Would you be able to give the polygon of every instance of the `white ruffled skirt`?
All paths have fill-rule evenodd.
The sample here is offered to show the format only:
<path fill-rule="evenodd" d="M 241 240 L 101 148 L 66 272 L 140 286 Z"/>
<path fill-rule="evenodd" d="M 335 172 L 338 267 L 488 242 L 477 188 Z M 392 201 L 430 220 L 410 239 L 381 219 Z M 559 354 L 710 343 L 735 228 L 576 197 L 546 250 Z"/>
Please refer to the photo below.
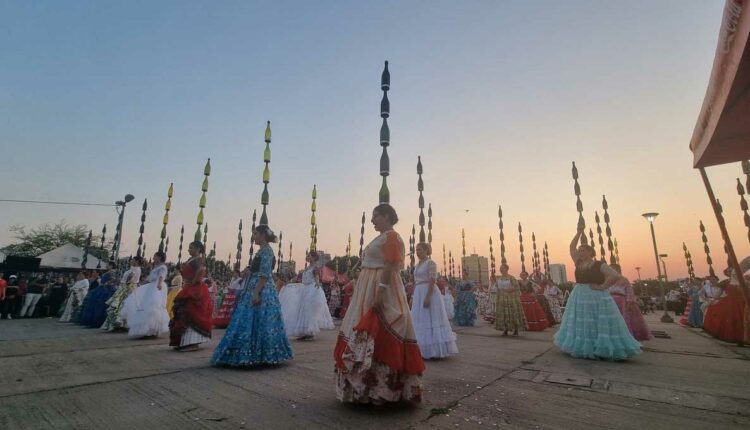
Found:
<path fill-rule="evenodd" d="M 445 306 L 443 296 L 437 287 L 434 288 L 429 308 L 425 308 L 423 304 L 429 289 L 428 284 L 421 283 L 416 285 L 413 296 L 411 313 L 417 341 L 423 358 L 442 358 L 459 352 L 456 343 L 456 336 L 452 329 Z"/>
<path fill-rule="evenodd" d="M 169 323 L 170 319 L 166 307 L 168 290 L 166 284 L 162 283 L 162 289 L 158 288 L 155 282 L 151 282 L 137 287 L 125 300 L 121 314 L 122 319 L 125 321 L 129 329 L 128 333 L 130 337 L 158 336 L 158 335 L 169 331 Z"/>
<path fill-rule="evenodd" d="M 291 337 L 315 336 L 322 330 L 329 330 L 334 329 L 334 325 L 323 289 L 315 286 L 298 283 L 284 285 L 279 294 L 279 298 L 286 334 Z"/>
<path fill-rule="evenodd" d="M 453 320 L 455 313 L 454 300 L 453 296 L 449 293 L 446 293 L 442 295 L 443 301 L 447 316 L 449 320 Z"/>

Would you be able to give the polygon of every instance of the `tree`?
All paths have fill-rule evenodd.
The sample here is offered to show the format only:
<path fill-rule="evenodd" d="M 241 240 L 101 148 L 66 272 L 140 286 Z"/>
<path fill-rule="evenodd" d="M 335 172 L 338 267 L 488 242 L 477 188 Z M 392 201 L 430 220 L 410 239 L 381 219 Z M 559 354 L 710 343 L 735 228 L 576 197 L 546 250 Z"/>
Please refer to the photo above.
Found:
<path fill-rule="evenodd" d="M 88 237 L 89 229 L 86 225 L 77 225 L 73 226 L 63 220 L 53 225 L 47 224 L 31 228 L 28 232 L 25 226 L 19 225 L 14 225 L 9 228 L 17 242 L 2 249 L 9 255 L 34 257 L 50 251 L 68 243 L 84 248 Z M 89 253 L 94 256 L 104 260 L 108 259 L 108 251 L 111 247 L 111 240 L 106 243 L 103 252 L 100 249 L 101 235 L 92 235 Z"/>

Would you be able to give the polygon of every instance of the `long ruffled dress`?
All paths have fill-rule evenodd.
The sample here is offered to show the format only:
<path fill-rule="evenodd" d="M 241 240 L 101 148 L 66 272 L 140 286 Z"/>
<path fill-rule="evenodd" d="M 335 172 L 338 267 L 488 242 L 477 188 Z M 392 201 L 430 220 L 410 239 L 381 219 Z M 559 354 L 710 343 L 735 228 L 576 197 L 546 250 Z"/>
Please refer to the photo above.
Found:
<path fill-rule="evenodd" d="M 559 323 L 561 321 L 563 312 L 562 311 L 560 300 L 562 294 L 560 289 L 555 285 L 548 285 L 545 289 L 544 293 L 546 297 L 550 307 L 554 320 Z"/>
<path fill-rule="evenodd" d="M 238 292 L 242 287 L 242 278 L 236 278 L 231 281 L 229 286 L 222 296 L 213 320 L 214 327 L 219 328 L 226 328 L 229 324 L 237 303 L 237 298 Z"/>
<path fill-rule="evenodd" d="M 106 303 L 117 290 L 117 281 L 115 272 L 107 272 L 100 277 L 99 286 L 94 290 L 89 292 L 86 302 L 86 306 L 83 311 L 80 323 L 90 328 L 99 328 L 104 322 L 106 318 L 108 305 Z"/>
<path fill-rule="evenodd" d="M 451 327 L 439 288 L 435 286 L 430 297 L 430 305 L 428 309 L 423 306 L 428 293 L 430 281 L 437 281 L 437 266 L 433 261 L 428 259 L 418 264 L 415 268 L 414 275 L 416 284 L 412 302 L 411 314 L 418 343 L 423 358 L 442 358 L 459 352 L 456 343 L 456 336 Z"/>
<path fill-rule="evenodd" d="M 350 280 L 342 289 L 342 303 L 341 310 L 339 316 L 340 319 L 344 319 L 351 301 L 354 291 L 354 286 L 355 280 Z"/>
<path fill-rule="evenodd" d="M 725 295 L 713 301 L 707 308 L 703 322 L 703 330 L 708 333 L 717 338 L 729 342 L 744 342 L 744 318 L 745 304 L 741 291 L 737 285 L 727 284 L 724 290 Z"/>
<path fill-rule="evenodd" d="M 179 293 L 183 283 L 183 277 L 178 272 L 172 279 L 170 285 L 167 295 L 167 310 L 171 321 L 174 316 L 172 309 L 173 309 L 174 300 Z"/>
<path fill-rule="evenodd" d="M 495 329 L 503 332 L 523 330 L 527 328 L 520 296 L 515 278 L 509 276 L 507 277 L 498 277 L 495 283 L 496 299 Z"/>
<path fill-rule="evenodd" d="M 62 322 L 70 322 L 73 317 L 77 312 L 87 294 L 89 286 L 89 282 L 86 278 L 78 281 L 69 289 L 68 296 L 63 313 L 59 321 Z"/>
<path fill-rule="evenodd" d="M 442 294 L 443 302 L 446 313 L 449 320 L 453 320 L 455 313 L 455 301 L 450 291 L 449 291 L 444 294 Z"/>
<path fill-rule="evenodd" d="M 281 309 L 276 290 L 273 275 L 275 260 L 272 248 L 266 245 L 257 252 L 251 265 L 251 274 L 246 280 L 233 316 L 224 336 L 214 352 L 211 361 L 212 365 L 220 365 L 246 367 L 264 364 L 276 364 L 292 359 L 293 353 L 285 331 Z M 255 288 L 262 276 L 267 281 L 261 293 L 261 301 L 257 306 L 252 303 Z"/>
<path fill-rule="evenodd" d="M 169 323 L 170 337 L 170 347 L 181 348 L 198 345 L 209 341 L 212 335 L 213 321 L 213 302 L 207 284 L 200 278 L 191 283 L 184 282 L 173 302 L 172 309 L 173 316 Z M 180 267 L 183 280 L 195 280 L 197 275 L 205 266 L 205 260 L 201 257 L 194 257 Z"/>
<path fill-rule="evenodd" d="M 653 337 L 645 320 L 638 307 L 636 298 L 631 285 L 626 279 L 609 288 L 609 291 L 619 310 L 630 332 L 636 340 L 641 341 L 649 340 Z"/>
<path fill-rule="evenodd" d="M 536 300 L 542 308 L 548 323 L 548 327 L 553 326 L 559 322 L 554 316 L 552 312 L 550 303 L 549 303 L 542 287 L 537 284 L 532 283 L 534 296 Z"/>
<path fill-rule="evenodd" d="M 702 328 L 703 326 L 704 317 L 700 300 L 700 296 L 701 288 L 693 286 L 690 291 L 690 310 L 687 317 L 687 324 L 693 327 L 698 328 Z"/>
<path fill-rule="evenodd" d="M 401 276 L 396 273 L 388 286 L 380 286 L 381 276 L 386 264 L 403 265 L 404 245 L 400 236 L 393 230 L 381 234 L 371 242 L 363 252 L 362 266 L 349 308 L 343 321 L 334 352 L 337 398 L 342 402 L 379 404 L 404 400 L 417 402 L 421 401 L 422 393 L 421 375 L 425 367 L 416 337 Z M 380 310 L 373 309 L 375 294 L 379 287 L 383 304 Z"/>
<path fill-rule="evenodd" d="M 453 321 L 456 326 L 474 326 L 476 322 L 478 305 L 476 296 L 473 290 L 474 284 L 470 282 L 462 282 L 457 285 L 457 291 L 458 289 L 455 305 L 455 312 Z"/>
<path fill-rule="evenodd" d="M 608 290 L 601 291 L 593 289 L 591 285 L 602 284 L 605 279 L 602 269 L 616 275 L 615 271 L 601 261 L 596 261 L 587 269 L 577 267 L 575 276 L 577 282 L 566 303 L 566 307 L 560 327 L 554 337 L 554 343 L 558 348 L 576 358 L 615 360 L 624 360 L 639 354 L 641 346 L 630 332 L 616 304 Z"/>
<path fill-rule="evenodd" d="M 93 293 L 99 288 L 99 283 L 97 279 L 93 281 L 89 280 L 89 287 L 86 294 L 80 304 L 73 312 L 71 316 L 70 322 L 83 325 L 83 318 L 87 308 L 90 306 L 90 301 Z"/>
<path fill-rule="evenodd" d="M 108 306 L 106 318 L 100 329 L 111 331 L 127 329 L 127 325 L 122 318 L 122 313 L 123 305 L 128 296 L 134 291 L 140 281 L 141 273 L 141 268 L 138 266 L 133 266 L 122 275 L 120 282 L 120 286 L 112 296 L 106 303 Z"/>
<path fill-rule="evenodd" d="M 498 293 L 495 284 L 491 284 L 486 291 L 479 291 L 478 293 L 479 313 L 483 319 L 491 323 L 495 321 L 497 310 Z"/>
<path fill-rule="evenodd" d="M 316 268 L 312 266 L 303 272 L 301 283 L 289 283 L 282 288 L 279 296 L 286 334 L 293 337 L 312 336 L 319 334 L 321 330 L 330 330 L 335 329 L 329 306 L 322 288 L 316 284 L 315 274 Z"/>
<path fill-rule="evenodd" d="M 528 331 L 542 331 L 550 326 L 550 322 L 547 318 L 547 315 L 533 292 L 533 285 L 530 281 L 521 286 L 521 290 L 520 299 Z"/>
<path fill-rule="evenodd" d="M 169 271 L 163 263 L 151 270 L 147 279 L 147 283 L 139 286 L 128 297 L 123 304 L 122 317 L 128 327 L 128 333 L 130 337 L 137 337 L 156 336 L 169 331 L 169 316 L 166 309 L 167 297 L 167 285 L 164 281 Z M 161 283 L 158 282 L 161 277 Z"/>

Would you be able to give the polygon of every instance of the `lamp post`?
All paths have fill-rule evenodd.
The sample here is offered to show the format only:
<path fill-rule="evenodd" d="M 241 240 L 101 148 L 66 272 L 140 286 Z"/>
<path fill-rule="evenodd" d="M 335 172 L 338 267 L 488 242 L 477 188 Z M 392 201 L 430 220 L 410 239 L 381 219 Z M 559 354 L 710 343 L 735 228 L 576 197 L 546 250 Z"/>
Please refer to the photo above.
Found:
<path fill-rule="evenodd" d="M 635 267 L 635 271 L 636 270 L 638 274 L 638 279 L 640 283 L 641 281 L 641 275 L 640 273 L 641 267 Z"/>
<path fill-rule="evenodd" d="M 667 271 L 664 259 L 668 257 L 668 254 L 659 254 L 660 261 L 661 261 L 664 279 L 664 280 L 667 284 L 669 282 L 668 278 Z"/>
<path fill-rule="evenodd" d="M 118 261 L 122 234 L 124 216 L 126 204 L 134 200 L 135 197 L 131 194 L 126 194 L 122 200 L 114 202 L 119 215 L 114 246 L 114 261 Z"/>
<path fill-rule="evenodd" d="M 674 321 L 668 314 L 667 310 L 664 287 L 664 282 L 662 278 L 661 267 L 659 263 L 659 257 L 653 223 L 658 214 L 659 213 L 654 212 L 641 214 L 649 222 L 654 250 L 656 264 L 657 268 L 660 290 L 660 294 L 663 304 L 663 308 L 664 312 L 661 318 L 661 322 L 668 323 L 673 323 Z"/>

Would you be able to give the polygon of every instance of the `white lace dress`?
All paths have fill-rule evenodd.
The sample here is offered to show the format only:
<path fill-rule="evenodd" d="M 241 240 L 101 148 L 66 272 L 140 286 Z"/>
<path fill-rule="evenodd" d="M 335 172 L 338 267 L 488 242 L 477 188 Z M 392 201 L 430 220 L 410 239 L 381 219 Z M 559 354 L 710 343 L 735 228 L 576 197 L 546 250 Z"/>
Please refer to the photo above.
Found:
<path fill-rule="evenodd" d="M 429 308 L 424 308 L 424 301 L 429 291 L 429 283 L 437 279 L 437 268 L 435 263 L 428 259 L 418 264 L 415 268 L 415 288 L 413 296 L 411 313 L 417 340 L 423 358 L 439 358 L 458 353 L 458 349 L 456 345 L 456 336 L 452 329 L 445 307 L 442 295 L 436 285 L 433 287 Z"/>
<path fill-rule="evenodd" d="M 443 301 L 448 319 L 453 320 L 455 313 L 455 307 L 454 298 L 451 291 L 450 287 L 446 285 L 445 292 L 443 295 Z"/>
<path fill-rule="evenodd" d="M 128 334 L 132 337 L 157 336 L 169 331 L 169 316 L 166 308 L 168 288 L 165 282 L 168 270 L 163 264 L 152 269 L 147 278 L 147 283 L 137 287 L 125 300 L 121 315 L 129 330 Z M 158 288 L 157 282 L 161 277 L 161 289 Z"/>
<path fill-rule="evenodd" d="M 288 336 L 294 337 L 309 336 L 315 336 L 322 330 L 328 330 L 335 329 L 323 288 L 316 284 L 315 273 L 315 267 L 310 267 L 303 272 L 301 283 L 291 283 L 284 286 L 279 293 L 279 299 L 281 307 L 285 330 Z"/>

